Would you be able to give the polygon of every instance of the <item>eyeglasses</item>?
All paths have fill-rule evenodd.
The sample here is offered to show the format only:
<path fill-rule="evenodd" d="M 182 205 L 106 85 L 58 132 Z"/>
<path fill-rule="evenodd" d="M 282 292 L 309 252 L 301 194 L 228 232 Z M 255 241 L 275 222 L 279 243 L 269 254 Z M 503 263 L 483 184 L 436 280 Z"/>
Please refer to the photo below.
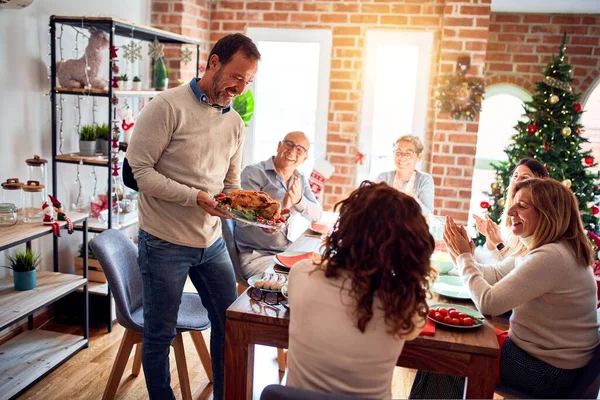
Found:
<path fill-rule="evenodd" d="M 282 142 L 286 149 L 291 150 L 295 150 L 295 153 L 300 156 L 307 154 L 308 150 L 304 147 L 300 145 L 295 144 L 293 141 L 287 140 L 283 140 Z"/>
<path fill-rule="evenodd" d="M 404 158 L 413 158 L 416 154 L 415 152 L 411 151 L 404 152 L 400 151 L 395 151 L 394 153 L 395 157 Z"/>
<path fill-rule="evenodd" d="M 285 300 L 281 293 L 277 292 L 264 291 L 258 288 L 252 288 L 249 294 L 250 298 L 256 301 L 263 301 L 267 304 L 272 305 L 282 304 Z"/>

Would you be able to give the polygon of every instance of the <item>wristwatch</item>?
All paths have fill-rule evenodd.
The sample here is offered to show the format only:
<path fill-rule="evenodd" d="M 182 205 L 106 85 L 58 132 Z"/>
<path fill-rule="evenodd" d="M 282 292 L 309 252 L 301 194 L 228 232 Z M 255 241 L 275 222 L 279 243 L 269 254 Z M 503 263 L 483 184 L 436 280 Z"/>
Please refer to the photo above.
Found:
<path fill-rule="evenodd" d="M 505 246 L 501 241 L 496 247 L 498 251 L 502 251 L 505 247 Z"/>

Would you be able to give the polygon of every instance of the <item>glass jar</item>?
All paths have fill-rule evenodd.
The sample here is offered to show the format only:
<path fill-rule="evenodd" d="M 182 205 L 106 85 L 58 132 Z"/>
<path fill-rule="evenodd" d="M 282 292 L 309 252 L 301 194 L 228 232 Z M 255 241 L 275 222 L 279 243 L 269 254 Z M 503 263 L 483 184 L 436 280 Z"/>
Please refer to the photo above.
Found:
<path fill-rule="evenodd" d="M 43 220 L 43 215 L 42 205 L 46 200 L 44 191 L 45 187 L 37 181 L 29 180 L 23 187 L 23 221 L 26 223 L 41 223 Z"/>
<path fill-rule="evenodd" d="M 23 190 L 22 192 L 23 183 L 19 182 L 19 178 L 9 178 L 6 182 L 2 183 L 2 196 L 0 202 L 3 203 L 10 203 L 14 205 L 17 209 L 17 213 L 20 219 L 21 218 L 23 198 Z"/>
<path fill-rule="evenodd" d="M 33 158 L 27 159 L 26 162 L 28 166 L 28 181 L 36 181 L 43 186 L 43 197 L 46 198 L 47 178 L 47 160 L 41 159 L 39 155 L 34 155 Z"/>
<path fill-rule="evenodd" d="M 17 213 L 17 209 L 15 204 L 9 203 L 0 203 L 0 227 L 7 227 L 12 226 L 16 224 L 18 219 Z"/>

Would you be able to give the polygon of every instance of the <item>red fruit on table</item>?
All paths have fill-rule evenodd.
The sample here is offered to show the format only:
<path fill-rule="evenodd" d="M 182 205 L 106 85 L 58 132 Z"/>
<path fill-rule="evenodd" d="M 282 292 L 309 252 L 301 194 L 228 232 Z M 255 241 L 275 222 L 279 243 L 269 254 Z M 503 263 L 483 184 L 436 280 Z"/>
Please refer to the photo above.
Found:
<path fill-rule="evenodd" d="M 460 312 L 459 315 L 459 319 L 461 318 L 465 319 L 464 318 L 468 317 L 468 314 Z"/>
<path fill-rule="evenodd" d="M 455 310 L 450 310 L 448 313 L 448 315 L 452 318 L 459 318 L 459 313 Z"/>
<path fill-rule="evenodd" d="M 437 309 L 433 308 L 435 309 L 430 309 L 428 312 L 429 317 L 434 318 L 435 314 L 437 313 Z"/>
<path fill-rule="evenodd" d="M 440 308 L 438 309 L 438 313 L 439 313 L 443 316 L 449 315 L 448 314 L 448 310 L 445 308 Z"/>
<path fill-rule="evenodd" d="M 443 318 L 443 322 L 447 324 L 452 324 L 452 318 L 450 316 L 446 316 Z"/>
<path fill-rule="evenodd" d="M 451 321 L 452 325 L 460 325 L 460 322 L 458 318 L 452 318 Z"/>
<path fill-rule="evenodd" d="M 474 322 L 473 318 L 467 317 L 463 319 L 462 324 L 464 326 L 473 326 Z"/>
<path fill-rule="evenodd" d="M 437 321 L 443 321 L 444 316 L 438 312 L 436 314 L 435 312 L 434 319 Z"/>

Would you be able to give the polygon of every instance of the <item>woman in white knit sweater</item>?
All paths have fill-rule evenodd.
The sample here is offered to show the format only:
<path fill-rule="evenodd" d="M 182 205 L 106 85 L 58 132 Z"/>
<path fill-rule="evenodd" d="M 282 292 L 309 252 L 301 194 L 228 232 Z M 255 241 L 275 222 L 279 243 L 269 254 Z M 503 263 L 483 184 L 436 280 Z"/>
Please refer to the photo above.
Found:
<path fill-rule="evenodd" d="M 513 204 L 508 211 L 513 233 L 525 244 L 524 254 L 514 254 L 496 266 L 478 265 L 472 254 L 472 247 L 464 229 L 449 219 L 444 234 L 444 239 L 464 281 L 468 286 L 473 300 L 483 314 L 498 315 L 513 309 L 508 337 L 502 346 L 500 360 L 500 382 L 536 397 L 547 398 L 568 398 L 582 369 L 590 360 L 600 342 L 596 312 L 596 287 L 592 270 L 592 249 L 584 231 L 575 196 L 562 184 L 552 179 L 530 179 L 516 184 Z M 453 397 L 462 393 L 461 379 L 455 378 L 452 386 L 444 376 L 420 373 L 410 397 Z"/>

